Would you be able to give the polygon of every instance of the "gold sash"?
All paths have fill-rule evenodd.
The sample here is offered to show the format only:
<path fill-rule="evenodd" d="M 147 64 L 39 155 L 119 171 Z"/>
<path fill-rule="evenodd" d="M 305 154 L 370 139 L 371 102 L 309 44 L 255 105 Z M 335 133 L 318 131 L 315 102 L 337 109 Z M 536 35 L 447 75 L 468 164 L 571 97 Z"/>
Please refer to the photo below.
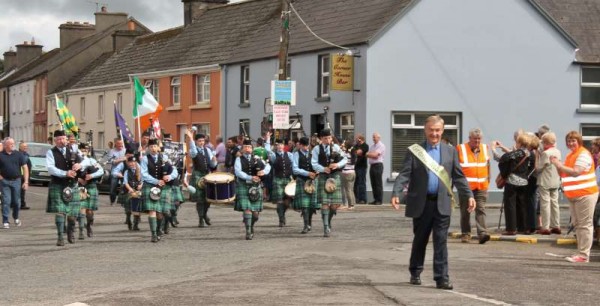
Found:
<path fill-rule="evenodd" d="M 452 186 L 449 174 L 447 172 L 444 167 L 439 164 L 427 153 L 423 147 L 417 144 L 413 144 L 408 148 L 424 165 L 438 177 L 444 186 L 447 190 L 451 198 L 451 204 L 453 208 L 457 207 L 456 204 L 457 203 L 453 192 L 452 191 Z"/>

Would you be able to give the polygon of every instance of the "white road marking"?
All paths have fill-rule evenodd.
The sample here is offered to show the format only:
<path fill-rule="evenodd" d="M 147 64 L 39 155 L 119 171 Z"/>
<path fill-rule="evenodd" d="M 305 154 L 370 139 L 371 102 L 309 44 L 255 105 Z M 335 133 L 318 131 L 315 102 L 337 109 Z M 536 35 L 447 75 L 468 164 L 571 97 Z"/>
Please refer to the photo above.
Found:
<path fill-rule="evenodd" d="M 446 291 L 448 292 L 463 296 L 469 298 L 479 301 L 489 303 L 495 305 L 501 305 L 508 306 L 513 305 L 508 303 L 491 299 L 479 297 L 477 295 L 464 293 L 459 292 L 455 291 Z"/>

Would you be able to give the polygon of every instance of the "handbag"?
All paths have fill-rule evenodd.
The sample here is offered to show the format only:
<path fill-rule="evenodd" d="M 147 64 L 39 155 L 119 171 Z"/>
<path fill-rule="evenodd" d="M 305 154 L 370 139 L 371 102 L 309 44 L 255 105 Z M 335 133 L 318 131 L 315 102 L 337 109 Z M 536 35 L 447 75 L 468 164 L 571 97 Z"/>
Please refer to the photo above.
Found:
<path fill-rule="evenodd" d="M 499 173 L 496 178 L 495 181 L 496 187 L 499 189 L 503 189 L 506 184 L 506 179 L 502 177 L 500 173 Z M 528 155 L 524 156 L 514 169 L 517 169 L 528 157 Z"/>

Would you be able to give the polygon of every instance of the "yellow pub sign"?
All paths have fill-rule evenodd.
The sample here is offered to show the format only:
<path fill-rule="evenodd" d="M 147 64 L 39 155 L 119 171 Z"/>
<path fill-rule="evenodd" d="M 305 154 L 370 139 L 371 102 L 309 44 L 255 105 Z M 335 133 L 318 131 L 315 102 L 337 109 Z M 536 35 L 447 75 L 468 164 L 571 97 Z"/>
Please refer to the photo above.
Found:
<path fill-rule="evenodd" d="M 339 54 L 333 54 L 331 64 L 332 85 L 331 86 L 332 90 L 349 91 L 353 91 L 353 65 L 354 61 L 352 56 L 345 55 Z"/>

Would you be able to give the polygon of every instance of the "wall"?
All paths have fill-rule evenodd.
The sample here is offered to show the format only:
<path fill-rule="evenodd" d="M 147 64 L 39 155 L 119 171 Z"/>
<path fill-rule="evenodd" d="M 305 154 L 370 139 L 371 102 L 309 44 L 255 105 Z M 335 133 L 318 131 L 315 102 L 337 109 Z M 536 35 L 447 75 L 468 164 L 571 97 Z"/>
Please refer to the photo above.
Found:
<path fill-rule="evenodd" d="M 20 83 L 9 87 L 9 92 L 10 96 L 9 99 L 11 115 L 10 134 L 16 141 L 33 141 L 33 103 L 35 91 L 35 80 Z"/>
<path fill-rule="evenodd" d="M 548 123 L 561 140 L 568 130 L 578 130 L 580 122 L 589 122 L 591 116 L 575 114 L 579 104 L 579 67 L 572 64 L 574 47 L 526 1 L 506 0 L 485 1 L 475 0 L 454 1 L 421 1 L 372 44 L 368 51 L 369 55 L 366 121 L 368 134 L 378 131 L 387 147 L 388 157 L 383 165 L 386 179 L 394 169 L 390 169 L 391 139 L 391 112 L 396 111 L 457 112 L 462 115 L 462 141 L 468 139 L 468 129 L 479 127 L 483 130 L 485 143 L 496 139 L 511 146 L 513 133 L 518 127 L 534 132 L 542 123 Z M 388 182 L 383 185 L 389 196 L 393 184 Z M 497 164 L 492 162 L 493 178 L 497 172 Z M 560 148 L 565 152 L 565 145 L 560 140 Z"/>

